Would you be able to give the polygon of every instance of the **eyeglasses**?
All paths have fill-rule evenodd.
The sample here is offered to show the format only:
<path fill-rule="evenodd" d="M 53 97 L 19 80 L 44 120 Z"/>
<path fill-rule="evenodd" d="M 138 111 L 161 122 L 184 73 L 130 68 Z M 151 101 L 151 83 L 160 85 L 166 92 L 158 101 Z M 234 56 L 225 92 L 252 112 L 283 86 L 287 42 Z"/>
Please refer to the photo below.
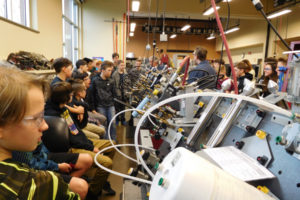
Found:
<path fill-rule="evenodd" d="M 264 68 L 264 70 L 269 71 L 273 70 L 270 68 Z"/>
<path fill-rule="evenodd" d="M 41 112 L 35 116 L 27 116 L 23 118 L 23 122 L 26 123 L 30 122 L 30 121 L 35 123 L 36 126 L 39 127 L 41 126 L 43 121 L 44 121 L 44 111 Z"/>

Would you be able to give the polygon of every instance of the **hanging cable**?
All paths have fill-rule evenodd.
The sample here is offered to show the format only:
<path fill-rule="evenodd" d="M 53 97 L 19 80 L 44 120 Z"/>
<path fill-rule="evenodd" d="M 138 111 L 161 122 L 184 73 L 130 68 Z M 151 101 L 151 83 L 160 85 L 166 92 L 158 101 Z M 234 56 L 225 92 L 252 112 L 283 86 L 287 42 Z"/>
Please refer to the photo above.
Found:
<path fill-rule="evenodd" d="M 276 58 L 276 56 L 277 46 L 278 42 L 276 42 L 277 38 L 277 36 L 275 33 L 274 40 L 275 42 L 273 56 L 274 54 Z M 276 30 L 278 27 L 278 17 L 276 20 Z"/>
<path fill-rule="evenodd" d="M 251 0 L 256 9 L 256 10 L 260 11 L 263 16 L 272 29 L 275 33 L 280 39 L 281 41 L 288 50 L 292 51 L 292 50 L 287 43 L 281 36 L 277 31 L 276 29 L 267 17 L 263 9 L 263 6 L 261 2 L 259 1 L 261 0 Z M 296 58 L 299 58 L 297 54 L 293 53 L 294 56 L 296 56 Z"/>
<path fill-rule="evenodd" d="M 129 37 L 130 27 L 129 22 L 130 24 L 130 15 L 129 17 L 130 13 L 130 0 L 128 0 L 127 7 L 127 40 Z"/>
<path fill-rule="evenodd" d="M 234 69 L 233 63 L 230 51 L 226 38 L 222 25 L 220 19 L 218 12 L 216 8 L 216 5 L 214 0 L 211 0 L 211 3 L 215 13 L 218 26 L 218 27 L 220 31 L 223 42 L 224 42 L 227 54 L 230 64 L 232 72 L 233 79 L 234 85 L 235 94 L 238 94 L 237 81 L 236 75 Z"/>
<path fill-rule="evenodd" d="M 153 67 L 155 59 L 154 59 L 156 44 L 156 28 L 158 15 L 158 11 L 159 5 L 158 6 L 159 0 L 156 1 L 156 7 L 157 5 L 156 10 L 156 15 L 154 28 L 152 29 L 153 33 L 153 50 L 152 63 L 152 67 Z"/>
<path fill-rule="evenodd" d="M 230 5 L 228 1 L 227 0 L 227 5 L 228 13 L 225 29 L 225 33 L 227 30 L 229 25 L 230 17 Z M 221 49 L 220 62 L 222 61 L 223 57 L 224 47 L 224 43 L 222 39 L 222 45 Z M 218 83 L 219 77 L 221 66 L 220 64 L 218 71 L 216 82 L 216 87 L 217 89 L 217 85 Z"/>
<path fill-rule="evenodd" d="M 151 19 L 151 13 L 150 15 L 151 9 L 151 0 L 148 0 L 148 25 L 147 40 L 146 50 L 147 52 L 147 56 L 149 59 L 149 54 L 150 50 L 151 46 L 150 48 L 150 35 Z"/>
<path fill-rule="evenodd" d="M 163 16 L 163 30 L 162 30 L 164 34 L 165 32 L 165 18 L 166 4 L 166 0 L 164 0 L 164 4 L 163 11 L 164 9 Z"/>

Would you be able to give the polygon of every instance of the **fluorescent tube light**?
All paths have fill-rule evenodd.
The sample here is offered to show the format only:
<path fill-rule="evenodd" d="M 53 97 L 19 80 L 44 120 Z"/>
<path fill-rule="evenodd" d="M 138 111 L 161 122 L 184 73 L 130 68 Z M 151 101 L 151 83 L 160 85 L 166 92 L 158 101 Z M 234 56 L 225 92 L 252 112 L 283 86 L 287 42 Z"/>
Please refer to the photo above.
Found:
<path fill-rule="evenodd" d="M 213 35 L 211 35 L 205 39 L 210 40 L 215 39 L 215 36 Z"/>
<path fill-rule="evenodd" d="M 286 51 L 282 53 L 284 54 L 289 54 L 300 53 L 300 50 L 296 50 L 294 51 Z"/>
<path fill-rule="evenodd" d="M 185 31 L 189 29 L 191 26 L 192 25 L 187 24 L 181 28 L 181 31 Z"/>
<path fill-rule="evenodd" d="M 134 35 L 134 32 L 130 32 L 129 35 L 131 37 L 135 36 Z"/>
<path fill-rule="evenodd" d="M 236 31 L 240 29 L 239 27 L 235 27 L 231 28 L 224 32 L 226 34 L 228 34 Z"/>
<path fill-rule="evenodd" d="M 283 10 L 272 14 L 267 17 L 269 19 L 276 18 L 277 17 L 291 12 L 291 10 L 289 9 L 285 9 L 287 10 Z"/>
<path fill-rule="evenodd" d="M 223 0 L 223 2 L 231 2 L 233 0 Z"/>
<path fill-rule="evenodd" d="M 134 32 L 135 31 L 136 23 L 130 23 L 130 32 Z"/>
<path fill-rule="evenodd" d="M 210 7 L 204 11 L 203 15 L 207 16 L 211 15 L 214 11 L 213 7 Z M 217 11 L 219 8 L 220 10 L 220 6 L 216 6 Z"/>
<path fill-rule="evenodd" d="M 132 11 L 134 12 L 138 12 L 139 10 L 140 5 L 140 1 L 132 1 Z"/>
<path fill-rule="evenodd" d="M 175 34 L 173 34 L 169 37 L 172 39 L 177 37 L 177 35 Z"/>

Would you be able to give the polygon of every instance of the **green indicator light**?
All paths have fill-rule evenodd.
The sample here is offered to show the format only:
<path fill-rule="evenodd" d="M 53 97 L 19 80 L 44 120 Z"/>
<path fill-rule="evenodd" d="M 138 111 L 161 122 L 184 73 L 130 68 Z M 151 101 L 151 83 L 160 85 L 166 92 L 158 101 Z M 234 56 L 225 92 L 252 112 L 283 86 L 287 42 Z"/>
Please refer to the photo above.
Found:
<path fill-rule="evenodd" d="M 162 178 L 160 178 L 158 184 L 160 187 L 163 183 L 164 179 Z"/>
<path fill-rule="evenodd" d="M 157 161 L 154 167 L 157 171 L 157 168 L 158 170 L 159 164 Z"/>
<path fill-rule="evenodd" d="M 276 138 L 276 142 L 279 143 L 282 141 L 282 137 L 281 136 L 277 136 Z"/>

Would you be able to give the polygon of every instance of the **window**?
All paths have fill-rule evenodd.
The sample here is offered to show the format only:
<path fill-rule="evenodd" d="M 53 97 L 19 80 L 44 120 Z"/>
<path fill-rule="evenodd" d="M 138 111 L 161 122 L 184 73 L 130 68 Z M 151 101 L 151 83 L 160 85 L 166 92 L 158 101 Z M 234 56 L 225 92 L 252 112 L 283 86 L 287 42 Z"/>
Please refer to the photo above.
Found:
<path fill-rule="evenodd" d="M 0 0 L 0 16 L 7 19 L 19 24 L 23 25 L 27 27 L 30 27 L 30 12 L 29 14 L 30 7 L 29 0 Z"/>
<path fill-rule="evenodd" d="M 63 16 L 63 56 L 69 59 L 74 63 L 78 60 L 78 46 L 79 36 L 78 15 L 78 11 L 79 7 L 76 0 L 62 0 Z"/>

